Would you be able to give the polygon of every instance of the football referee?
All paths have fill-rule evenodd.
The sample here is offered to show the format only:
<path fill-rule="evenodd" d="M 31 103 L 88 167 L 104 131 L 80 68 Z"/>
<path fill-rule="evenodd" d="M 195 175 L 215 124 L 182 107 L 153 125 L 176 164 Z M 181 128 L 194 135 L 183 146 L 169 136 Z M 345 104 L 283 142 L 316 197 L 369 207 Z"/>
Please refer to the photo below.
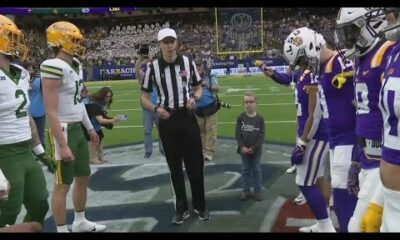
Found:
<path fill-rule="evenodd" d="M 201 79 L 195 65 L 194 61 L 183 55 L 177 54 L 177 47 L 178 45 L 176 33 L 173 29 L 165 28 L 158 32 L 158 41 L 160 44 L 161 56 L 149 63 L 142 84 L 142 100 L 143 106 L 152 111 L 156 112 L 160 119 L 159 126 L 159 132 L 164 148 L 174 190 L 176 196 L 175 209 L 175 215 L 171 223 L 178 225 L 183 223 L 190 215 L 188 210 L 188 206 L 182 164 L 183 159 L 191 187 L 193 208 L 200 220 L 209 220 L 209 215 L 206 205 L 204 191 L 204 179 L 203 170 L 204 166 L 200 133 L 196 118 L 194 114 L 194 105 L 201 96 Z M 155 106 L 150 99 L 150 94 L 153 89 L 155 83 L 158 94 L 158 100 Z M 189 89 L 191 85 L 193 90 Z"/>

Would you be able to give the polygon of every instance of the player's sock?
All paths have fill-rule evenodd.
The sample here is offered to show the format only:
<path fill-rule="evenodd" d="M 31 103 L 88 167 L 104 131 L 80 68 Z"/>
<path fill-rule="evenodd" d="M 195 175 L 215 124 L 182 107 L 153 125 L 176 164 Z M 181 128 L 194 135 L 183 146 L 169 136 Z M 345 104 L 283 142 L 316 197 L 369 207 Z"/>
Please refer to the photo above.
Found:
<path fill-rule="evenodd" d="M 66 225 L 65 224 L 63 225 L 57 225 L 57 232 L 60 233 L 64 233 L 69 232 L 69 231 Z"/>
<path fill-rule="evenodd" d="M 299 186 L 300 189 L 304 196 L 307 200 L 308 204 L 309 205 L 317 220 L 326 219 L 329 217 L 327 211 L 326 204 L 323 196 L 321 192 L 316 185 L 312 186 Z"/>
<path fill-rule="evenodd" d="M 325 219 L 317 220 L 317 225 L 319 232 L 336 232 L 336 231 L 330 218 Z"/>
<path fill-rule="evenodd" d="M 86 220 L 85 215 L 85 211 L 83 210 L 79 212 L 76 212 L 75 210 L 74 215 L 74 221 L 78 223 Z"/>
<path fill-rule="evenodd" d="M 357 201 L 357 197 L 354 195 L 349 194 L 347 189 L 334 188 L 333 191 L 334 210 L 336 214 L 339 224 L 340 228 L 340 232 L 348 232 L 347 229 L 348 224 L 350 219 L 353 214 Z"/>

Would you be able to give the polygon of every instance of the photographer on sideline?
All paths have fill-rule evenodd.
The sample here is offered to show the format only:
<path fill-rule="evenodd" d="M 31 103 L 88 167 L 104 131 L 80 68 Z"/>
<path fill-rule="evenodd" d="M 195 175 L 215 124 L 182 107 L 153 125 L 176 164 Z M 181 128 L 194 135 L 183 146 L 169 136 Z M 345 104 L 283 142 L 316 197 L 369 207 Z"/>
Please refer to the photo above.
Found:
<path fill-rule="evenodd" d="M 101 126 L 111 130 L 113 128 L 113 124 L 120 121 L 126 120 L 126 115 L 120 115 L 113 117 L 107 116 L 106 108 L 109 109 L 112 103 L 113 94 L 112 90 L 108 87 L 103 87 L 93 94 L 89 95 L 85 101 L 85 105 L 88 116 L 95 130 L 99 137 L 99 144 L 96 146 L 88 142 L 89 150 L 89 162 L 93 164 L 102 164 L 107 161 L 104 157 L 103 145 L 102 141 L 104 136 Z M 82 128 L 87 141 L 90 141 L 90 136 L 82 124 Z"/>
<path fill-rule="evenodd" d="M 196 107 L 195 111 L 197 120 L 199 125 L 201 135 L 203 156 L 205 161 L 211 161 L 215 152 L 215 146 L 217 138 L 217 113 L 219 109 L 217 99 L 215 95 L 219 90 L 218 82 L 215 74 L 211 74 L 210 71 L 205 72 L 204 62 L 198 57 L 195 61 L 199 74 L 202 80 L 202 95 L 198 102 L 196 103 Z"/>

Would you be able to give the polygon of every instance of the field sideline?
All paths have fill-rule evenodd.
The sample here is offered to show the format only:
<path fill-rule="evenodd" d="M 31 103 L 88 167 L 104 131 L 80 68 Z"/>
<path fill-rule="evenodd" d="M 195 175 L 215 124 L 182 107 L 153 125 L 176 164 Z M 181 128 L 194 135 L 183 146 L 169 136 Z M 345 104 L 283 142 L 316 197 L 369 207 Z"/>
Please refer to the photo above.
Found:
<path fill-rule="evenodd" d="M 219 96 L 221 100 L 232 105 L 231 109 L 222 108 L 218 113 L 218 136 L 229 137 L 234 137 L 236 118 L 239 113 L 243 112 L 242 101 L 243 95 L 245 91 L 250 90 L 256 93 L 258 105 L 257 110 L 264 117 L 266 125 L 266 135 L 265 140 L 277 142 L 294 143 L 295 137 L 295 107 L 293 99 L 293 89 L 289 87 L 279 85 L 263 75 L 254 75 L 250 76 L 241 76 L 219 77 L 220 91 Z M 120 81 L 108 81 L 86 82 L 90 94 L 103 86 L 110 86 L 114 92 L 113 102 L 110 109 L 107 110 L 110 116 L 118 114 L 127 114 L 129 120 L 115 124 L 114 130 L 103 129 L 105 135 L 104 142 L 105 146 L 119 145 L 143 141 L 142 114 L 142 110 L 140 104 L 140 87 L 137 80 L 122 80 Z M 157 133 L 155 127 L 153 130 L 153 139 L 157 139 Z"/>

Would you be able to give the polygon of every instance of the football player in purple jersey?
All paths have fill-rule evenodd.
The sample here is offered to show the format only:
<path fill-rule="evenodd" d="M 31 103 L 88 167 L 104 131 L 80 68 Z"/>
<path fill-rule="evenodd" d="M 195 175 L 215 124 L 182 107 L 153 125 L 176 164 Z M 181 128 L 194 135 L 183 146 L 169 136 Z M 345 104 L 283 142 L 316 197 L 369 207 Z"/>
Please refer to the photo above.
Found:
<path fill-rule="evenodd" d="M 386 66 L 386 60 L 394 43 L 378 36 L 373 36 L 369 30 L 372 28 L 375 32 L 379 32 L 387 26 L 384 14 L 367 23 L 366 14 L 370 10 L 366 8 L 341 8 L 338 14 L 337 23 L 335 34 L 336 45 L 338 49 L 343 49 L 343 55 L 347 58 L 354 60 L 354 66 L 355 100 L 357 108 L 356 113 L 356 132 L 358 141 L 359 155 L 359 162 L 353 161 L 351 165 L 348 177 L 348 190 L 359 197 L 356 208 L 348 226 L 348 232 L 379 232 L 379 228 L 381 224 L 381 218 L 383 206 L 383 198 L 382 185 L 379 175 L 379 168 L 381 157 L 381 146 L 383 123 L 382 116 L 379 106 L 379 92 L 381 88 L 381 78 Z"/>
<path fill-rule="evenodd" d="M 346 232 L 349 220 L 353 213 L 358 198 L 347 191 L 347 177 L 351 162 L 355 144 L 356 144 L 355 125 L 355 108 L 353 104 L 354 95 L 353 74 L 352 63 L 348 60 L 343 59 L 341 55 L 323 45 L 318 44 L 318 33 L 308 28 L 300 28 L 293 31 L 285 41 L 284 50 L 285 57 L 291 63 L 299 62 L 309 70 L 311 77 L 314 81 L 318 81 L 318 93 L 322 110 L 322 115 L 328 134 L 328 139 L 330 151 L 330 159 L 331 185 L 333 189 L 334 209 L 337 216 L 341 232 Z"/>
<path fill-rule="evenodd" d="M 287 73 L 280 73 L 263 64 L 262 68 L 265 75 L 272 78 L 275 82 L 285 85 L 290 85 L 296 83 L 294 96 L 297 110 L 297 144 L 292 154 L 291 163 L 297 167 L 296 178 L 296 183 L 307 200 L 308 204 L 316 217 L 317 223 L 308 227 L 300 227 L 299 232 L 336 232 L 329 216 L 329 201 L 331 189 L 324 177 L 324 172 L 329 153 L 328 142 L 328 136 L 322 118 L 322 112 L 318 102 L 317 92 L 318 88 L 317 84 L 311 76 L 310 71 L 300 69 Z M 319 40 L 318 44 L 325 45 L 325 40 L 319 34 Z M 293 67 L 299 64 L 298 62 L 288 62 Z"/>
<path fill-rule="evenodd" d="M 384 34 L 387 39 L 395 42 L 387 60 L 387 65 L 382 80 L 382 87 L 379 94 L 379 106 L 381 110 L 383 119 L 383 132 L 382 161 L 380 163 L 380 175 L 383 186 L 383 205 L 382 224 L 380 228 L 380 232 L 400 232 L 400 139 L 399 135 L 400 127 L 399 121 L 400 115 L 400 27 L 400 8 L 378 8 L 370 11 L 367 15 L 367 22 L 373 21 L 386 14 L 387 25 L 381 32 L 370 31 L 376 34 Z"/>

